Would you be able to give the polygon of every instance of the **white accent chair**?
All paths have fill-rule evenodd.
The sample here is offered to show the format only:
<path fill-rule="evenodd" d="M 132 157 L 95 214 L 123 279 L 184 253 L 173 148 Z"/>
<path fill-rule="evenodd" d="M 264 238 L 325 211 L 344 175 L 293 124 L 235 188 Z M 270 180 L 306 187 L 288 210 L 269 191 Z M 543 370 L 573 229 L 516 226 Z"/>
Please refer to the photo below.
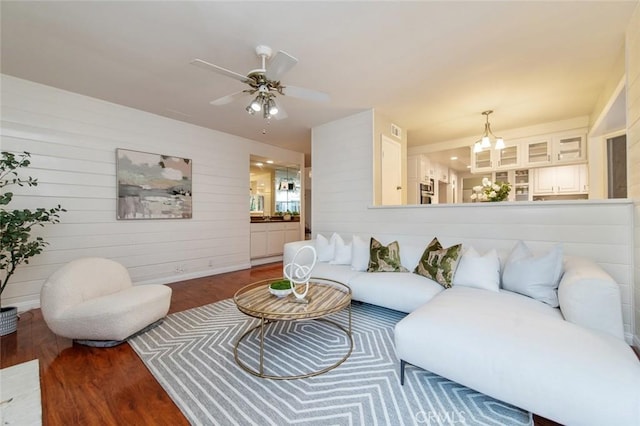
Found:
<path fill-rule="evenodd" d="M 44 320 L 50 329 L 57 335 L 80 341 L 110 341 L 114 343 L 94 346 L 112 346 L 125 340 L 132 335 L 164 317 L 169 309 L 172 291 L 170 287 L 163 285 L 147 285 L 133 286 L 127 270 L 124 266 L 110 259 L 93 257 L 78 259 L 70 262 L 51 275 L 44 284 L 41 290 L 41 308 Z"/>

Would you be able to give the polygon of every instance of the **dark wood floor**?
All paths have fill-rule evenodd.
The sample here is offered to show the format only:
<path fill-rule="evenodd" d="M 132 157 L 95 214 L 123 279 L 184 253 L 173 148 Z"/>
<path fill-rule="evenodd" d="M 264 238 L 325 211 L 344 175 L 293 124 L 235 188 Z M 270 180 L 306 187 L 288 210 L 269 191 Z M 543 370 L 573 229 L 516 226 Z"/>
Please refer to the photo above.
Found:
<path fill-rule="evenodd" d="M 17 332 L 0 338 L 0 367 L 4 368 L 38 358 L 40 363 L 43 421 L 43 425 L 188 425 L 187 421 L 170 398 L 149 372 L 130 346 L 126 343 L 113 348 L 92 348 L 73 344 L 71 340 L 56 336 L 46 327 L 40 309 L 21 314 Z M 177 312 L 232 297 L 239 287 L 257 280 L 281 276 L 282 264 L 276 263 L 245 270 L 171 284 L 173 291 L 170 313 Z M 548 426 L 556 424 L 540 417 L 534 417 L 536 425 Z"/>

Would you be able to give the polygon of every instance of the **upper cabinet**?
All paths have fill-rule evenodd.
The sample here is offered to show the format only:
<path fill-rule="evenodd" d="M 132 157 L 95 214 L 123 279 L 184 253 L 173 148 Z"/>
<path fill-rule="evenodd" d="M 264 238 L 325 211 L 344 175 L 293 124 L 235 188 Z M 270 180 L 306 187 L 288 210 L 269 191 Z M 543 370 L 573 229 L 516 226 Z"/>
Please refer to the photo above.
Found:
<path fill-rule="evenodd" d="M 471 171 L 475 173 L 476 172 L 490 171 L 493 170 L 493 156 L 492 154 L 493 150 L 484 150 L 480 152 L 473 152 L 473 145 L 471 148 Z"/>
<path fill-rule="evenodd" d="M 586 160 L 586 152 L 585 135 L 571 135 L 573 136 L 558 137 L 554 138 L 554 156 L 553 161 L 558 164 L 561 163 L 574 163 Z"/>
<path fill-rule="evenodd" d="M 522 142 L 522 149 L 524 153 L 524 165 L 533 167 L 551 164 L 552 150 L 550 139 L 536 139 L 534 140 Z"/>
<path fill-rule="evenodd" d="M 505 148 L 501 150 L 487 149 L 477 153 L 473 153 L 473 147 L 471 147 L 471 173 L 477 173 L 501 170 L 513 170 L 521 168 L 534 168 L 554 165 L 582 163 L 586 161 L 586 138 L 584 134 L 564 134 L 546 135 L 534 138 L 528 138 L 507 142 Z"/>
<path fill-rule="evenodd" d="M 430 178 L 434 178 L 435 172 L 429 159 L 426 155 L 418 154 L 420 155 L 412 155 L 407 157 L 407 179 L 411 180 L 415 180 L 419 182 L 428 182 Z"/>
<path fill-rule="evenodd" d="M 520 167 L 521 161 L 521 152 L 521 148 L 519 144 L 506 144 L 505 148 L 501 150 L 494 150 L 495 155 L 497 160 L 496 167 L 498 169 L 512 169 Z"/>
<path fill-rule="evenodd" d="M 473 147 L 471 147 L 472 157 L 471 166 L 471 170 L 473 173 L 497 170 L 505 170 L 519 168 L 521 164 L 521 144 L 513 143 L 511 144 L 507 144 L 504 149 L 500 150 L 492 149 L 486 149 L 480 152 L 473 152 Z"/>

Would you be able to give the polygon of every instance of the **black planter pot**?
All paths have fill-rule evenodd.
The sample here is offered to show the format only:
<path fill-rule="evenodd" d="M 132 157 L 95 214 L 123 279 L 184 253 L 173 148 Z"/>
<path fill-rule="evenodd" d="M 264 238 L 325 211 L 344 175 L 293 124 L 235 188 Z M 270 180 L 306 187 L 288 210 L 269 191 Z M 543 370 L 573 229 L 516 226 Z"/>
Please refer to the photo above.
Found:
<path fill-rule="evenodd" d="M 17 330 L 17 323 L 18 319 L 17 312 L 17 307 L 2 307 L 0 310 L 0 336 L 2 336 L 13 333 Z"/>

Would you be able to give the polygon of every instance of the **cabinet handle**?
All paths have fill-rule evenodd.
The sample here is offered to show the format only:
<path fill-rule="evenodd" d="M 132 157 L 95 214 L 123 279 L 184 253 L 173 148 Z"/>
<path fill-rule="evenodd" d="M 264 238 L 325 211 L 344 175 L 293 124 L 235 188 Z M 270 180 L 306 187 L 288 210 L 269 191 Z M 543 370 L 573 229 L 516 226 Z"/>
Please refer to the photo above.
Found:
<path fill-rule="evenodd" d="M 557 160 L 560 160 L 561 159 L 561 155 L 559 152 L 557 155 Z"/>
<path fill-rule="evenodd" d="M 403 188 L 401 186 L 397 186 L 396 188 L 397 190 L 401 190 Z"/>
<path fill-rule="evenodd" d="M 550 154 L 548 154 L 547 157 L 547 161 L 550 162 L 551 161 L 550 158 Z"/>

